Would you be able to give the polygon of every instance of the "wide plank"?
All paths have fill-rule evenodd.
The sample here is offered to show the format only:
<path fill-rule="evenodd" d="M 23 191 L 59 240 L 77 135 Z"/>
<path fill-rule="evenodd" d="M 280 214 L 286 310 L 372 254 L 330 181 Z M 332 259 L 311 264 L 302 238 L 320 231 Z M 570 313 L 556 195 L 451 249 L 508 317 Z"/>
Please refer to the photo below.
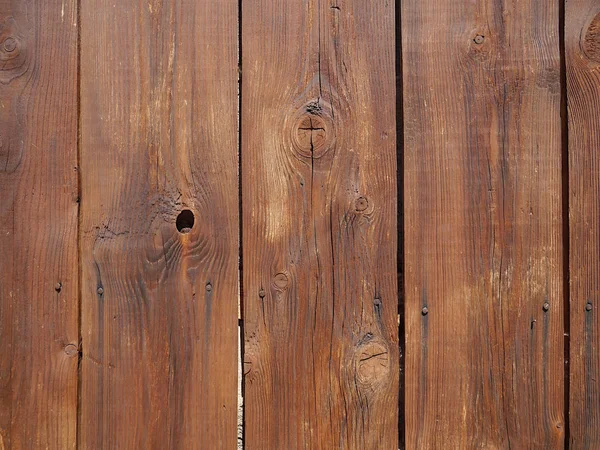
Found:
<path fill-rule="evenodd" d="M 0 449 L 73 449 L 76 444 L 78 345 L 78 256 L 77 77 L 77 0 L 17 1 L 0 0 Z"/>
<path fill-rule="evenodd" d="M 354 0 L 244 0 L 242 7 L 242 129 L 241 137 L 243 230 L 245 449 L 389 449 L 398 447 L 398 380 L 399 376 L 397 254 L 396 113 L 394 36 L 395 2 Z"/>
<path fill-rule="evenodd" d="M 81 14 L 82 310 L 83 346 L 81 404 L 81 448 L 200 449 L 236 449 L 237 401 L 237 330 L 239 229 L 237 165 L 238 161 L 237 114 L 238 67 L 237 38 L 238 9 L 236 0 L 155 0 L 117 3 L 106 0 L 81 0 Z"/>
<path fill-rule="evenodd" d="M 406 0 L 402 2 L 402 37 L 405 147 L 404 152 L 406 339 L 406 447 L 412 449 L 530 448 L 551 449 L 562 448 L 565 435 L 563 362 L 563 217 L 561 193 L 561 107 L 559 17 L 559 3 L 533 0 Z"/>
<path fill-rule="evenodd" d="M 598 114 L 600 107 L 600 3 L 595 0 L 569 0 L 565 5 L 565 53 L 568 113 L 569 198 L 570 216 L 570 399 L 569 406 L 570 428 L 570 450 L 600 448 L 600 314 L 600 230 L 597 225 L 600 208 L 600 154 L 600 120 Z"/>

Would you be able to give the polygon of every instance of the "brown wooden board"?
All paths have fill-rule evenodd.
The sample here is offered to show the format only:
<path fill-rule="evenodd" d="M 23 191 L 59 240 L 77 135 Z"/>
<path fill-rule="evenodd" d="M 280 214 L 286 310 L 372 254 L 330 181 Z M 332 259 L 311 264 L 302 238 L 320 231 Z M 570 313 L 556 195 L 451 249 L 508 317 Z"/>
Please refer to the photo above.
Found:
<path fill-rule="evenodd" d="M 0 6 L 0 449 L 32 449 L 36 448 L 67 449 L 75 447 L 77 418 L 78 311 L 77 220 L 78 212 L 77 131 L 77 2 L 73 0 L 21 1 L 1 0 Z"/>
<path fill-rule="evenodd" d="M 350 449 L 379 449 L 398 448 L 398 334 L 396 148 L 394 23 L 394 2 L 353 0 L 283 0 L 271 1 L 245 0 L 242 5 L 242 153 L 243 257 L 245 349 L 244 361 L 245 411 L 245 449 L 345 448 Z"/>
<path fill-rule="evenodd" d="M 406 420 L 407 448 L 514 448 L 562 448 L 565 434 L 563 360 L 563 267 L 562 239 L 559 3 L 530 0 L 483 1 L 447 0 L 406 0 L 402 2 L 404 121 L 406 349 Z"/>
<path fill-rule="evenodd" d="M 236 0 L 114 2 L 105 0 L 82 0 L 81 9 L 82 311 L 83 346 L 81 408 L 81 447 L 90 449 L 109 448 L 173 448 L 236 449 L 237 369 L 238 239 L 237 38 L 238 9 Z M 186 209 L 194 215 L 193 227 L 185 213 Z"/>
<path fill-rule="evenodd" d="M 570 225 L 570 443 L 570 449 L 587 449 L 600 448 L 600 318 L 600 231 L 598 227 L 600 204 L 600 179 L 598 170 L 600 142 L 600 4 L 597 0 L 569 0 L 565 5 L 565 53 L 568 102 L 568 138 Z"/>

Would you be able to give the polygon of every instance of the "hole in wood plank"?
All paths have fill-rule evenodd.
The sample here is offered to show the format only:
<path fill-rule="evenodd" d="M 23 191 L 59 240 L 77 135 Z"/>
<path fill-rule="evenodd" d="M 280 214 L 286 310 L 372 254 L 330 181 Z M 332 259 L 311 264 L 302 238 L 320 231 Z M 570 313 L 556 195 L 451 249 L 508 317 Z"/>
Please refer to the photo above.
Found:
<path fill-rule="evenodd" d="M 178 231 L 183 234 L 188 233 L 192 230 L 195 221 L 194 214 L 189 210 L 183 210 L 178 216 L 176 220 L 176 226 Z"/>

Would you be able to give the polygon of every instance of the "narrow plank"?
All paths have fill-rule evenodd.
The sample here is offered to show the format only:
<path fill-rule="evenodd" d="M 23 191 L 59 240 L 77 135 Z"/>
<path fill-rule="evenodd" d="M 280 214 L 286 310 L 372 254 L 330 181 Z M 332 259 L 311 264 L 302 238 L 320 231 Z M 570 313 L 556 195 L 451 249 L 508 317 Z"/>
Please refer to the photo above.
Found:
<path fill-rule="evenodd" d="M 599 174 L 600 122 L 598 115 L 600 104 L 600 3 L 595 0 L 571 0 L 565 3 L 565 53 L 568 107 L 569 206 L 570 210 L 570 401 L 570 450 L 600 448 L 600 343 L 598 339 L 600 331 L 600 263 L 600 231 L 596 225 L 600 208 L 600 183 Z"/>
<path fill-rule="evenodd" d="M 1 0 L 0 5 L 0 360 L 0 449 L 67 449 L 75 447 L 77 418 L 78 316 L 77 221 L 78 211 L 77 130 L 77 2 L 73 0 L 17 1 Z"/>
<path fill-rule="evenodd" d="M 407 448 L 562 448 L 564 438 L 563 323 L 563 268 L 562 240 L 559 3 L 530 0 L 481 1 L 451 0 L 405 0 L 402 4 L 405 158 L 406 414 Z"/>
<path fill-rule="evenodd" d="M 236 449 L 237 399 L 238 208 L 237 154 L 237 0 L 189 0 L 129 2 L 118 3 L 106 0 L 82 0 L 81 19 L 82 297 L 82 343 L 81 444 L 83 448 L 206 449 Z"/>
<path fill-rule="evenodd" d="M 245 449 L 345 448 L 364 449 L 398 448 L 398 358 L 397 219 L 394 20 L 394 2 L 366 2 L 362 0 L 244 0 L 242 7 L 242 176 L 245 357 Z"/>

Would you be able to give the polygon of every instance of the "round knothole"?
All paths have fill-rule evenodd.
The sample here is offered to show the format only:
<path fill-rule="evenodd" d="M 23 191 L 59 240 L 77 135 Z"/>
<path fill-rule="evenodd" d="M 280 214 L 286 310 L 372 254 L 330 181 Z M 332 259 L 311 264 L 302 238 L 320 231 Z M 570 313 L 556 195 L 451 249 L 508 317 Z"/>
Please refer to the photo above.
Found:
<path fill-rule="evenodd" d="M 176 220 L 176 226 L 178 231 L 183 234 L 188 233 L 192 230 L 195 221 L 194 214 L 189 209 L 181 211 Z"/>

